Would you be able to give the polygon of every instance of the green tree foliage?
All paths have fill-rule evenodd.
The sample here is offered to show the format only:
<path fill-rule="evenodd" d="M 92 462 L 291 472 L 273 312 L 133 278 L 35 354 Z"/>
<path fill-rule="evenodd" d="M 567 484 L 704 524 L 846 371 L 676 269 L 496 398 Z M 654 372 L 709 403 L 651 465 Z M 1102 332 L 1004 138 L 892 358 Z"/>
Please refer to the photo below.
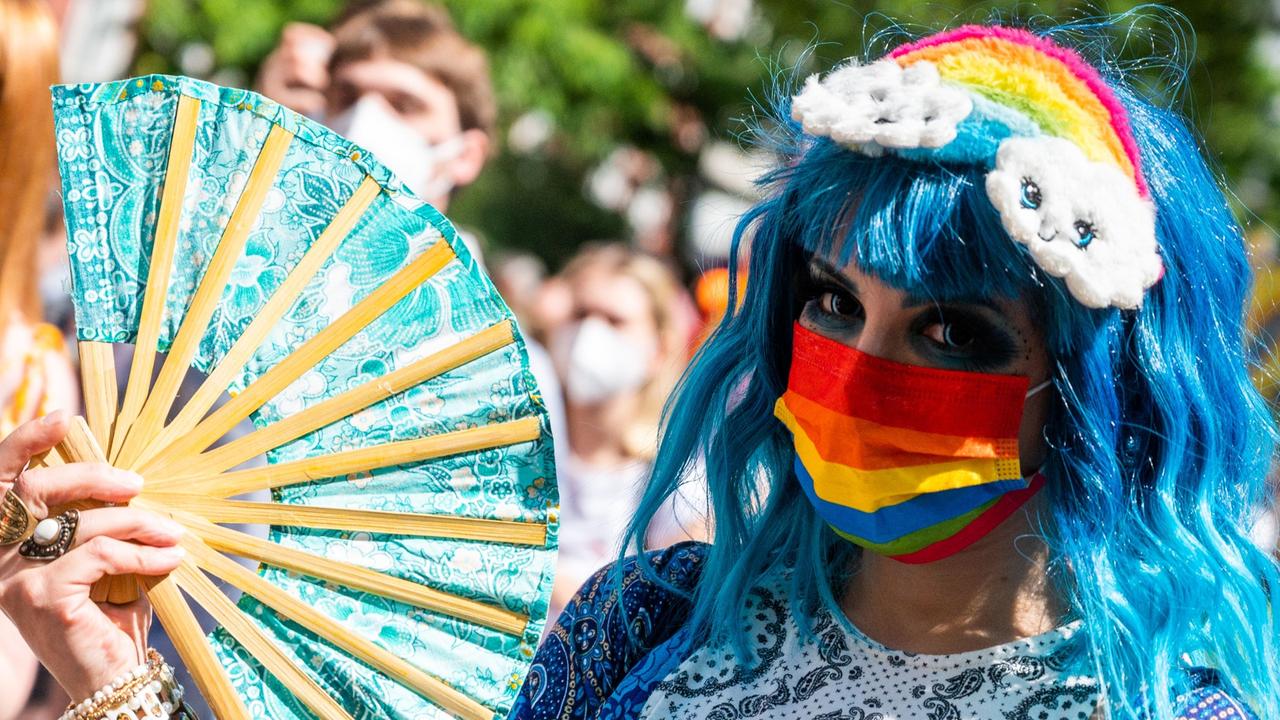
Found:
<path fill-rule="evenodd" d="M 1097 6 L 1074 2 L 1011 3 L 898 0 L 756 0 L 747 30 L 735 39 L 719 39 L 691 16 L 682 0 L 445 0 L 462 32 L 489 51 L 505 127 L 526 113 L 537 110 L 553 121 L 551 140 L 527 153 L 504 152 L 475 185 L 462 193 L 450 214 L 499 246 L 529 248 L 558 265 L 582 241 L 624 235 L 626 227 L 619 217 L 594 205 L 583 191 L 586 174 L 615 148 L 625 143 L 657 158 L 681 208 L 700 183 L 697 170 L 698 151 L 705 138 L 735 139 L 752 113 L 751 97 L 763 97 L 780 67 L 814 72 L 861 51 L 869 38 L 898 18 L 907 30 L 917 32 L 996 16 L 1027 19 L 1039 14 L 1070 20 L 1099 15 Z M 1204 131 L 1211 152 L 1238 191 L 1244 220 L 1280 221 L 1280 141 L 1276 79 L 1280 53 L 1274 8 L 1262 0 L 1224 2 L 1172 2 L 1189 24 L 1162 10 L 1152 10 L 1114 35 L 1109 49 L 1129 58 L 1146 56 L 1189 61 L 1185 75 L 1167 62 L 1134 67 L 1137 78 L 1165 89 L 1184 78 L 1189 89 L 1183 107 Z M 211 49 L 218 81 L 248 83 L 287 20 L 327 23 L 340 9 L 343 0 L 150 0 L 137 71 L 181 72 L 193 49 Z M 1107 9 L 1121 13 L 1135 4 L 1117 1 Z"/>

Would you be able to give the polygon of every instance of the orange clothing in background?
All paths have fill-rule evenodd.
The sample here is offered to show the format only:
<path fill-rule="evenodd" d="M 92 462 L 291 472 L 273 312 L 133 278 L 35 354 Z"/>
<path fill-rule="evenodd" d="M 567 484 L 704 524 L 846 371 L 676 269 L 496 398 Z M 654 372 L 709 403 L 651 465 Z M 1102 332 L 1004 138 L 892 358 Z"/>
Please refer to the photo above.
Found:
<path fill-rule="evenodd" d="M 78 394 L 62 334 L 56 327 L 45 323 L 31 325 L 21 322 L 10 322 L 3 330 L 3 337 L 0 346 L 0 437 L 6 436 L 22 423 L 60 409 L 73 413 L 78 403 Z"/>

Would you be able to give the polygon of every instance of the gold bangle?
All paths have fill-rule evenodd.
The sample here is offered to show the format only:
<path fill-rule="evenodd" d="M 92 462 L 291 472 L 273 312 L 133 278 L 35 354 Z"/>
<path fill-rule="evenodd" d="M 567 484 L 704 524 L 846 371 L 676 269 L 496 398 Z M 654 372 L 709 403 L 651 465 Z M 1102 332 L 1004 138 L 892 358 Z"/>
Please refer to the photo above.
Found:
<path fill-rule="evenodd" d="M 174 677 L 173 670 L 154 649 L 148 649 L 146 663 L 124 674 L 108 685 L 74 706 L 69 706 L 60 720 L 100 720 L 104 718 L 131 717 L 141 720 L 167 720 L 173 713 L 183 709 L 183 690 Z"/>

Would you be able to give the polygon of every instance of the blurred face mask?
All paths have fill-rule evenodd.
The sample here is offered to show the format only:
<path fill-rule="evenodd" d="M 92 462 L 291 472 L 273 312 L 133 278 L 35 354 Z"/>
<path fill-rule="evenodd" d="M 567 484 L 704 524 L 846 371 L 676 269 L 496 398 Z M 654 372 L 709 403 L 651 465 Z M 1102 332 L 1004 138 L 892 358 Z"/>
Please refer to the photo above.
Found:
<path fill-rule="evenodd" d="M 462 135 L 457 135 L 440 143 L 431 143 L 387 107 L 385 103 L 367 94 L 346 110 L 327 122 L 329 127 L 374 155 L 422 199 L 434 199 L 449 194 L 455 183 L 442 166 L 461 155 L 464 148 Z"/>
<path fill-rule="evenodd" d="M 564 374 L 563 381 L 566 396 L 571 403 L 582 405 L 597 404 L 622 393 L 637 390 L 649 379 L 649 371 L 657 349 L 652 343 L 642 344 L 619 332 L 610 323 L 595 317 L 589 317 L 560 333 L 555 348 L 556 361 Z"/>

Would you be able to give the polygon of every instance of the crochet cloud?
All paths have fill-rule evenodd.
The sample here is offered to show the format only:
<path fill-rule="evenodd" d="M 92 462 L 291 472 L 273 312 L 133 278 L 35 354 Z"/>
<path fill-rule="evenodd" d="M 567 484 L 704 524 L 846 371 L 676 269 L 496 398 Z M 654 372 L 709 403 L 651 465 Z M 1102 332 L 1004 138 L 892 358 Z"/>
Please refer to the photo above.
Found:
<path fill-rule="evenodd" d="M 835 69 L 825 77 L 811 76 L 792 104 L 792 116 L 812 135 L 827 136 L 841 144 L 874 154 L 881 148 L 938 148 L 955 139 L 958 125 L 972 110 L 973 104 L 967 92 L 959 88 L 942 84 L 936 67 L 930 62 L 918 62 L 906 68 L 888 59 L 865 65 L 851 63 Z"/>
<path fill-rule="evenodd" d="M 1140 305 L 1145 290 L 1158 280 L 1164 270 L 1156 247 L 1153 204 L 1139 196 L 1133 182 L 1112 164 L 1089 161 L 1074 142 L 1052 137 L 1006 139 L 998 150 L 995 168 L 986 177 L 986 190 L 1011 236 L 1029 250 L 1037 265 L 1052 275 L 1063 278 L 1072 296 L 1088 307 L 1134 308 Z"/>

